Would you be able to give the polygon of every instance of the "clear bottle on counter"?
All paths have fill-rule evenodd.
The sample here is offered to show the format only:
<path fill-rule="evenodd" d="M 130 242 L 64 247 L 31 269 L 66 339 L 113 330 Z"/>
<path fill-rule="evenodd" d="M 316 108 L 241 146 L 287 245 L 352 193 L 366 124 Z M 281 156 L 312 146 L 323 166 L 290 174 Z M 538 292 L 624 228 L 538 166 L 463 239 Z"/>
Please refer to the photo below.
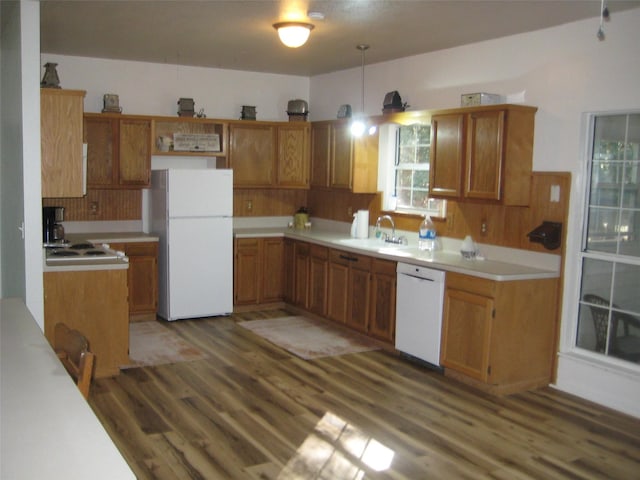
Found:
<path fill-rule="evenodd" d="M 419 228 L 419 239 L 418 246 L 419 250 L 430 251 L 434 251 L 436 244 L 436 232 L 435 227 L 432 221 L 429 216 L 426 215 Z"/>

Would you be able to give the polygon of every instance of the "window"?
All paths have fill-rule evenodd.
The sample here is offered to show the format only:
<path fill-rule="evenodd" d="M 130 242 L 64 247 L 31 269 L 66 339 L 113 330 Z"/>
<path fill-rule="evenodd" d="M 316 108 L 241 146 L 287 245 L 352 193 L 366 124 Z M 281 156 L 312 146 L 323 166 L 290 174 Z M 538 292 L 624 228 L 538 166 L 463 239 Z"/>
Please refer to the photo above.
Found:
<path fill-rule="evenodd" d="M 383 197 L 383 209 L 393 211 L 443 217 L 445 209 L 446 201 L 438 199 L 433 199 L 428 197 L 431 128 L 430 124 L 415 124 L 413 125 L 386 125 L 381 128 L 381 135 L 380 156 Z"/>
<path fill-rule="evenodd" d="M 581 257 L 582 270 L 576 343 L 576 347 L 640 364 L 640 299 L 638 287 L 640 283 L 640 198 L 638 188 L 640 181 L 640 113 L 632 114 L 599 115 L 592 117 L 588 170 L 589 180 L 587 188 Z"/>

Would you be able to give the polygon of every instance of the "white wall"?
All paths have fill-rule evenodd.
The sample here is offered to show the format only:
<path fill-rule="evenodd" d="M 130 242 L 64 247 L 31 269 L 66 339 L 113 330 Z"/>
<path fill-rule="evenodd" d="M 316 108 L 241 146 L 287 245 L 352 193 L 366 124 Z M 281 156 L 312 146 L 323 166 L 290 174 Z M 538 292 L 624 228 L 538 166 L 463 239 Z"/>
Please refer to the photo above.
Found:
<path fill-rule="evenodd" d="M 306 77 L 248 72 L 164 64 L 159 64 L 56 55 L 42 53 L 41 65 L 50 62 L 58 63 L 57 71 L 62 88 L 87 90 L 84 106 L 86 112 L 100 112 L 103 107 L 103 95 L 107 93 L 118 94 L 123 113 L 176 116 L 179 108 L 177 104 L 179 97 L 193 98 L 196 112 L 203 108 L 208 118 L 239 119 L 243 105 L 256 106 L 257 120 L 288 121 L 286 111 L 288 101 L 294 99 L 308 99 L 310 79 Z"/>
<path fill-rule="evenodd" d="M 24 0 L 19 2 L 3 3 L 2 82 L 2 242 L 2 296 L 21 296 L 34 317 L 43 329 L 42 245 L 41 222 L 40 131 L 40 100 L 38 55 L 39 51 L 39 1 Z M 24 219 L 24 241 L 18 228 Z"/>
<path fill-rule="evenodd" d="M 524 103 L 537 106 L 533 167 L 538 171 L 570 171 L 573 178 L 568 232 L 563 305 L 561 351 L 556 387 L 640 417 L 640 368 L 612 368 L 594 357 L 584 357 L 572 351 L 572 339 L 577 311 L 575 304 L 578 295 L 579 267 L 575 257 L 580 245 L 585 137 L 586 133 L 585 112 L 640 109 L 640 27 L 640 8 L 620 13 L 612 12 L 611 21 L 605 24 L 606 41 L 600 42 L 595 38 L 600 19 L 595 18 L 554 28 L 368 66 L 365 70 L 365 113 L 373 115 L 380 114 L 385 93 L 396 89 L 413 109 L 451 108 L 460 105 L 460 94 L 478 92 L 498 93 L 513 98 L 524 97 Z M 311 78 L 310 110 L 314 120 L 335 118 L 340 103 L 351 103 L 356 111 L 360 109 L 360 68 Z"/>

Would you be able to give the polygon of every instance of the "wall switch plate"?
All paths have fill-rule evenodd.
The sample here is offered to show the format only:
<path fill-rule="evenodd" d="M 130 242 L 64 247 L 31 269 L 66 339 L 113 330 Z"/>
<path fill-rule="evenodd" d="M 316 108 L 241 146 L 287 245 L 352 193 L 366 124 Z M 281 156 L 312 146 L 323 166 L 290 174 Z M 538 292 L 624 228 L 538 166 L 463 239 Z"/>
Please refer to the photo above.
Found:
<path fill-rule="evenodd" d="M 558 185 L 551 185 L 550 192 L 550 202 L 559 202 L 560 200 L 560 186 Z"/>

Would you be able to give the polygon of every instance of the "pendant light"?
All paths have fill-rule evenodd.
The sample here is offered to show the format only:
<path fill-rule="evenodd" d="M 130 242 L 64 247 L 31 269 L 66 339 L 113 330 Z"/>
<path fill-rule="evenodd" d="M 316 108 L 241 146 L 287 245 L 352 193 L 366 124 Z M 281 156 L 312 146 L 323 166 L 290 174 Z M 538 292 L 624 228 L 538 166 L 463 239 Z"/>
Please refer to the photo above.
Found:
<path fill-rule="evenodd" d="M 369 135 L 373 134 L 376 130 L 375 126 L 368 127 L 364 111 L 364 84 L 365 62 L 365 52 L 369 49 L 369 45 L 365 44 L 360 44 L 355 47 L 361 52 L 362 61 L 361 70 L 361 109 L 359 113 L 355 115 L 354 119 L 351 125 L 351 133 L 353 136 L 360 137 L 368 130 Z"/>

